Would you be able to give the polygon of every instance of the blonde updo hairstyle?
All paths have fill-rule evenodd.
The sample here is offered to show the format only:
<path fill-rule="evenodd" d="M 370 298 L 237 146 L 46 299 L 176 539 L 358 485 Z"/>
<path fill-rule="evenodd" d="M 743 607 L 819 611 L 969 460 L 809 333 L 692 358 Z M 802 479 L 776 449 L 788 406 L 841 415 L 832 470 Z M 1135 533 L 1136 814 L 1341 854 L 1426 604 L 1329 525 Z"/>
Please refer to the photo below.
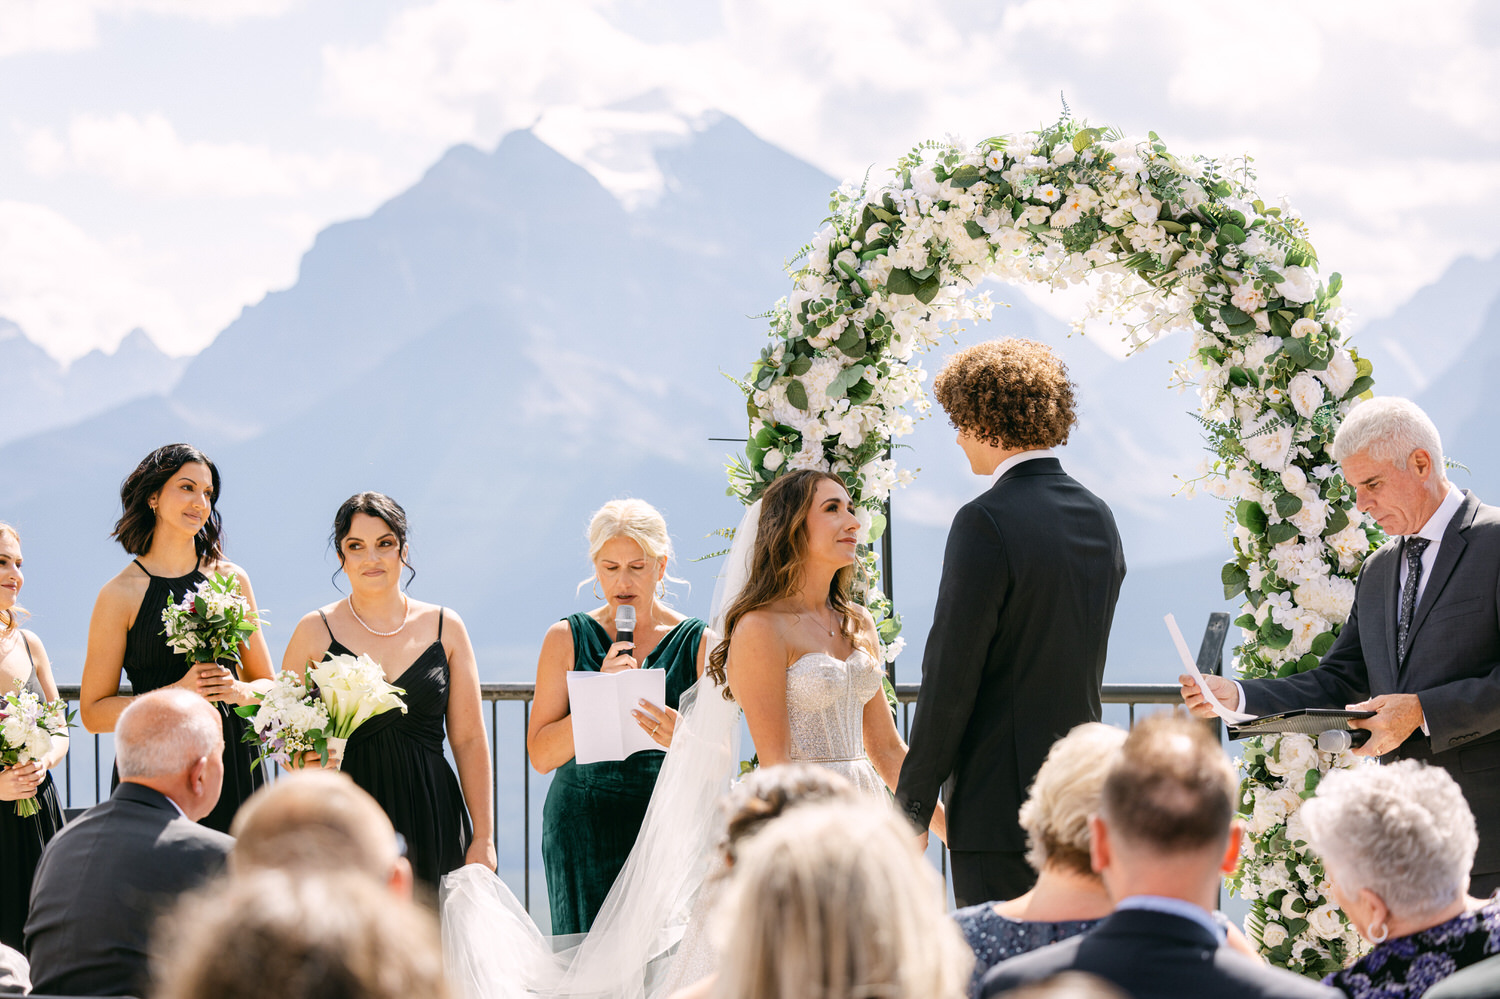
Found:
<path fill-rule="evenodd" d="M 594 562 L 605 544 L 617 538 L 626 538 L 635 542 L 648 559 L 658 562 L 662 567 L 662 587 L 657 600 L 662 603 L 668 592 L 665 587 L 666 582 L 687 584 L 685 580 L 670 575 L 666 568 L 675 554 L 664 518 L 656 508 L 646 501 L 634 497 L 608 501 L 592 515 L 587 532 L 590 562 Z M 579 590 L 595 582 L 596 577 L 592 574 L 579 583 Z"/>
<path fill-rule="evenodd" d="M 1104 780 L 1127 735 L 1124 731 L 1113 726 L 1090 722 L 1077 726 L 1052 746 L 1033 782 L 1017 818 L 1026 832 L 1028 844 L 1027 862 L 1039 873 L 1050 863 L 1073 873 L 1091 875 L 1089 816 L 1099 811 Z"/>
<path fill-rule="evenodd" d="M 19 628 L 19 622 L 22 617 L 29 616 L 29 612 L 16 603 L 10 609 L 0 612 L 0 636 L 9 636 Z M 4 522 L 0 522 L 0 537 L 8 536 L 12 538 L 19 547 L 21 538 L 15 528 Z"/>

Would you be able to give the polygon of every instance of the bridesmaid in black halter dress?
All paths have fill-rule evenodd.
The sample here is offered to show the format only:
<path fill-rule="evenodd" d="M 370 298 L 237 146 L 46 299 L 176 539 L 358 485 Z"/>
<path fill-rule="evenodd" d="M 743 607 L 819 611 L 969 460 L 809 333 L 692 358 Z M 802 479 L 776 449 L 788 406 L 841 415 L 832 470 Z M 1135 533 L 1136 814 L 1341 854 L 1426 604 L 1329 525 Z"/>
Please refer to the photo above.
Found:
<path fill-rule="evenodd" d="M 216 704 L 222 717 L 225 744 L 223 786 L 218 804 L 201 823 L 226 833 L 240 804 L 264 782 L 264 771 L 254 764 L 256 749 L 242 739 L 248 725 L 231 707 L 254 702 L 256 692 L 268 686 L 273 674 L 265 639 L 259 630 L 240 648 L 240 663 L 236 671 L 214 663 L 190 663 L 187 656 L 170 649 L 163 633 L 162 610 L 213 574 L 234 573 L 252 607 L 256 604 L 247 574 L 222 556 L 220 513 L 214 508 L 221 488 L 218 470 L 202 452 L 185 444 L 171 444 L 155 450 L 127 477 L 121 489 L 123 512 L 112 534 L 135 559 L 101 590 L 92 615 L 79 704 L 83 724 L 91 733 L 112 732 L 118 717 L 132 698 L 118 694 L 122 671 L 136 695 L 171 685 L 195 692 Z"/>
<path fill-rule="evenodd" d="M 477 667 L 466 629 L 457 615 L 441 607 L 409 599 L 400 588 L 401 569 L 406 565 L 406 515 L 398 503 L 379 493 L 360 493 L 342 504 L 336 516 L 332 541 L 351 587 L 351 596 L 302 617 L 289 642 L 282 669 L 299 672 L 330 655 L 366 653 L 382 666 L 388 681 L 403 689 L 407 712 L 388 711 L 365 722 L 349 739 L 340 769 L 379 802 L 407 844 L 408 857 L 418 881 L 435 890 L 443 874 L 469 863 L 497 867 L 492 831 L 490 755 L 483 720 Z M 442 754 L 445 731 L 458 769 L 457 777 Z"/>
<path fill-rule="evenodd" d="M 35 869 L 44 846 L 61 826 L 63 821 L 55 786 L 49 772 L 67 753 L 68 739 L 56 738 L 51 752 L 40 761 L 0 770 L 0 943 L 22 950 L 24 926 Z M 55 700 L 58 694 L 46 654 L 37 636 L 19 628 L 18 619 L 26 613 L 15 602 L 22 584 L 22 558 L 18 533 L 8 525 L 0 522 L 0 685 L 7 694 L 19 683 L 44 700 Z M 28 798 L 34 799 L 40 811 L 29 817 L 17 816 L 15 802 Z"/>

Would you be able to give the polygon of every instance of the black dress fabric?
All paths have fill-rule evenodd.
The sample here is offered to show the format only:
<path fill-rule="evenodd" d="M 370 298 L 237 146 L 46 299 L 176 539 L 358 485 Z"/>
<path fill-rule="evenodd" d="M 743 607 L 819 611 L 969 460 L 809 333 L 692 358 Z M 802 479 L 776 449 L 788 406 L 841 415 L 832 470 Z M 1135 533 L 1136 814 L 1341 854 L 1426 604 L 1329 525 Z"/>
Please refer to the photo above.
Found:
<path fill-rule="evenodd" d="M 16 814 L 16 802 L 0 802 L 0 942 L 17 950 L 23 950 L 23 933 L 35 869 L 45 845 L 62 826 L 63 819 L 54 782 L 48 772 L 39 786 L 35 798 L 39 811 L 34 816 L 22 817 Z M 39 684 L 29 643 L 21 637 L 33 669 L 25 687 L 44 699 L 45 695 Z"/>
<path fill-rule="evenodd" d="M 443 875 L 463 865 L 472 837 L 472 827 L 457 777 L 443 754 L 450 677 L 448 660 L 441 642 L 442 614 L 440 610 L 437 637 L 393 683 L 404 690 L 405 714 L 396 708 L 375 716 L 356 729 L 345 748 L 341 769 L 380 804 L 407 845 L 407 855 L 417 879 L 435 890 Z M 355 655 L 330 632 L 329 656 Z"/>
<path fill-rule="evenodd" d="M 123 669 L 134 695 L 172 685 L 185 676 L 192 664 L 187 655 L 175 651 L 167 644 L 162 619 L 163 609 L 208 578 L 198 569 L 182 577 L 160 577 L 152 575 L 137 560 L 135 564 L 150 577 L 147 590 L 126 639 Z M 223 786 L 217 806 L 199 822 L 205 826 L 226 833 L 240 805 L 266 781 L 263 769 L 255 764 L 258 748 L 245 740 L 245 733 L 251 730 L 248 722 L 237 715 L 230 706 L 217 702 L 215 706 L 221 715 L 225 745 Z M 112 788 L 119 784 L 117 771 L 112 779 Z"/>

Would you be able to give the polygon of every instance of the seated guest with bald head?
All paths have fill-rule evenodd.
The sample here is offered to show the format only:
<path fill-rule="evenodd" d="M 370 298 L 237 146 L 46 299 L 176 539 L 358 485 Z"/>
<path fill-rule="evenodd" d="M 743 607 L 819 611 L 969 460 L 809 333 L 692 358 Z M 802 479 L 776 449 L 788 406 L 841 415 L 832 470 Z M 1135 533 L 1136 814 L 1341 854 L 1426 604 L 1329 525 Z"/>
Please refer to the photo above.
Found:
<path fill-rule="evenodd" d="M 47 994 L 144 996 L 148 990 L 148 944 L 154 920 L 185 892 L 199 886 L 222 869 L 233 842 L 229 836 L 198 824 L 217 804 L 223 779 L 223 738 L 220 714 L 198 694 L 166 687 L 136 697 L 120 716 L 114 734 L 120 782 L 111 797 L 64 827 L 49 843 L 38 865 L 25 934 L 34 992 Z"/>
<path fill-rule="evenodd" d="M 237 877 L 264 870 L 280 870 L 295 874 L 343 871 L 367 876 L 407 901 L 412 897 L 413 873 L 391 821 L 375 799 L 342 773 L 331 771 L 313 770 L 291 773 L 257 791 L 240 808 L 231 829 L 236 841 L 229 859 L 229 871 Z"/>
<path fill-rule="evenodd" d="M 1222 875 L 1236 869 L 1242 828 L 1234 819 L 1238 777 L 1218 742 L 1201 723 L 1163 713 L 1144 720 L 1128 736 L 1106 775 L 1097 814 L 1090 818 L 1091 865 L 1116 903 L 1114 912 L 1089 933 L 1002 962 L 985 976 L 982 993 L 987 998 L 1068 970 L 1087 972 L 1108 980 L 1135 999 L 1174 999 L 1178 997 L 1338 999 L 1340 993 L 1290 972 L 1268 967 L 1226 946 L 1226 927 L 1212 916 Z"/>

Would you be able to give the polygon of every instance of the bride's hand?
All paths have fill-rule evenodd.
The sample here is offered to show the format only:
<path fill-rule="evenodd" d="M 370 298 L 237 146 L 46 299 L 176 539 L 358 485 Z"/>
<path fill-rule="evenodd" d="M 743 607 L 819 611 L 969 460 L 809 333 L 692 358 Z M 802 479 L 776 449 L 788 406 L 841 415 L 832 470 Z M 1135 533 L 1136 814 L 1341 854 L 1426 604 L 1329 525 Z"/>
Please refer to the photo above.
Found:
<path fill-rule="evenodd" d="M 669 707 L 661 707 L 641 699 L 633 713 L 636 721 L 658 744 L 665 748 L 671 745 L 679 713 Z"/>
<path fill-rule="evenodd" d="M 600 672 L 609 673 L 638 668 L 638 663 L 629 653 L 635 647 L 633 642 L 615 642 L 609 649 L 600 667 Z"/>

